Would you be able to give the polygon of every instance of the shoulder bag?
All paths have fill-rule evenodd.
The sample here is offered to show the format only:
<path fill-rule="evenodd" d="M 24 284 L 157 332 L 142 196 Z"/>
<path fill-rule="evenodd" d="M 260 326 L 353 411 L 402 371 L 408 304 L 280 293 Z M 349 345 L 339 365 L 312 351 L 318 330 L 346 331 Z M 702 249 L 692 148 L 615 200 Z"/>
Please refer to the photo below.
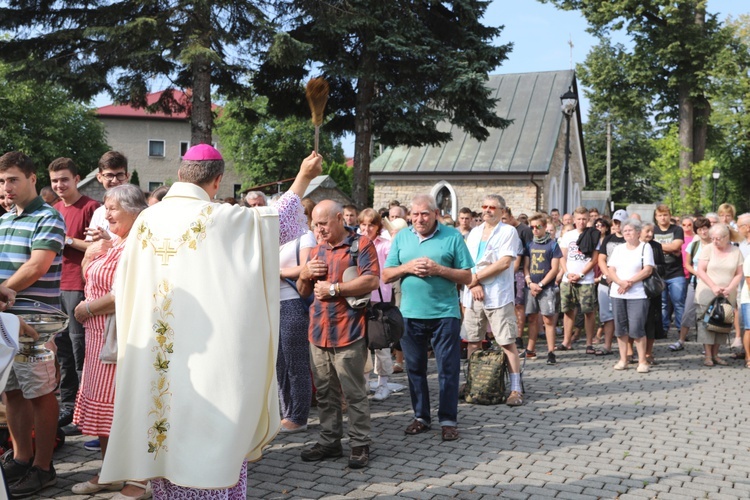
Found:
<path fill-rule="evenodd" d="M 643 287 L 648 298 L 651 299 L 661 296 L 666 286 L 665 282 L 659 274 L 657 268 L 654 266 L 653 270 L 650 276 L 643 280 Z M 642 251 L 641 259 L 642 269 L 644 266 L 644 259 L 643 261 L 646 243 L 644 243 Z"/>

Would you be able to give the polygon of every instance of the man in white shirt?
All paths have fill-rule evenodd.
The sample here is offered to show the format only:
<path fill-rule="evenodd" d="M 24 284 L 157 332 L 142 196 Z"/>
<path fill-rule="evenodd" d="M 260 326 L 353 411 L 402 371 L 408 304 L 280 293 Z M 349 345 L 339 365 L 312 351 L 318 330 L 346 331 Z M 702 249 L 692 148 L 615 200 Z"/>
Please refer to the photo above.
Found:
<path fill-rule="evenodd" d="M 101 183 L 105 190 L 128 182 L 130 178 L 127 159 L 122 153 L 115 151 L 108 151 L 99 159 L 98 166 L 97 180 Z M 87 233 L 86 241 L 97 241 L 101 239 L 110 239 L 112 235 L 108 230 L 109 225 L 105 217 L 106 213 L 104 205 L 102 205 L 94 211 Z"/>
<path fill-rule="evenodd" d="M 563 279 L 560 287 L 561 303 L 561 309 L 564 314 L 564 341 L 555 349 L 563 351 L 572 349 L 572 335 L 575 319 L 576 309 L 580 308 L 583 315 L 587 341 L 587 346 L 591 346 L 595 330 L 596 294 L 594 275 L 594 268 L 598 258 L 598 251 L 593 251 L 591 255 L 586 255 L 580 251 L 577 241 L 587 226 L 590 212 L 584 207 L 578 207 L 573 213 L 575 229 L 565 233 L 558 242 L 564 256 L 560 262 L 563 268 Z"/>

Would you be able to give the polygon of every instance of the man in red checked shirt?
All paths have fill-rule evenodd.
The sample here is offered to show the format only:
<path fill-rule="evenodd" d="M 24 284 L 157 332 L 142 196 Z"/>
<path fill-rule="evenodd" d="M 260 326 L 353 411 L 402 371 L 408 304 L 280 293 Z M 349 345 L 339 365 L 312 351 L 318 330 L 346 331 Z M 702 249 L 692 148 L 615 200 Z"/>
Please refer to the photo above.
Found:
<path fill-rule="evenodd" d="M 380 271 L 375 246 L 371 241 L 346 229 L 341 204 L 325 199 L 312 210 L 312 221 L 319 234 L 319 245 L 313 248 L 297 282 L 298 292 L 304 297 L 314 294 L 314 301 L 310 311 L 309 335 L 313 374 L 317 395 L 321 431 L 317 444 L 301 452 L 302 461 L 315 461 L 343 456 L 341 441 L 343 434 L 341 396 L 342 390 L 348 404 L 350 450 L 349 468 L 362 468 L 368 465 L 371 427 L 367 385 L 364 374 L 367 351 L 365 336 L 365 308 L 355 309 L 349 306 L 346 298 L 368 295 L 379 286 Z M 352 265 L 357 265 L 357 278 L 343 284 L 343 272 Z M 351 255 L 352 244 L 356 241 L 358 246 L 358 256 L 355 263 Z"/>

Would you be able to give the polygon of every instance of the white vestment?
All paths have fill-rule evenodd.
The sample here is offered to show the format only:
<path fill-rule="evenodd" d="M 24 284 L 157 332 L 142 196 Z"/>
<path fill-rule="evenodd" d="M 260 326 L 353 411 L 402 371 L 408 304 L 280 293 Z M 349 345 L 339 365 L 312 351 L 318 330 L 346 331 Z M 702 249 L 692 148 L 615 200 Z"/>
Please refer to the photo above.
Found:
<path fill-rule="evenodd" d="M 174 183 L 164 200 L 141 213 L 131 231 L 117 271 L 115 283 L 118 353 L 114 420 L 100 481 L 139 480 L 162 477 L 179 486 L 194 488 L 229 488 L 237 483 L 243 460 L 259 460 L 262 448 L 274 438 L 280 426 L 279 407 L 275 370 L 279 323 L 279 216 L 274 208 L 249 209 L 231 205 L 211 203 L 206 192 L 195 184 Z"/>

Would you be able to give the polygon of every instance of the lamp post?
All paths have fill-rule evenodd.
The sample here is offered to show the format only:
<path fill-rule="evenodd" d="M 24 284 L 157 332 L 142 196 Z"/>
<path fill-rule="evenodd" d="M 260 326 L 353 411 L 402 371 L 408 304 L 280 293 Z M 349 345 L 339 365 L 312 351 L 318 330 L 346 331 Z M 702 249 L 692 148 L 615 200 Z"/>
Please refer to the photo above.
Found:
<path fill-rule="evenodd" d="M 568 91 L 560 96 L 561 102 L 561 108 L 566 120 L 566 135 L 564 164 L 563 181 L 564 196 L 563 203 L 563 213 L 569 213 L 568 201 L 569 195 L 569 173 L 570 151 L 570 121 L 577 105 L 577 96 L 573 91 L 571 86 Z"/>
<path fill-rule="evenodd" d="M 713 184 L 713 211 L 715 212 L 717 208 L 717 187 L 718 181 L 721 175 L 721 174 L 719 169 L 717 165 L 712 172 Z"/>

